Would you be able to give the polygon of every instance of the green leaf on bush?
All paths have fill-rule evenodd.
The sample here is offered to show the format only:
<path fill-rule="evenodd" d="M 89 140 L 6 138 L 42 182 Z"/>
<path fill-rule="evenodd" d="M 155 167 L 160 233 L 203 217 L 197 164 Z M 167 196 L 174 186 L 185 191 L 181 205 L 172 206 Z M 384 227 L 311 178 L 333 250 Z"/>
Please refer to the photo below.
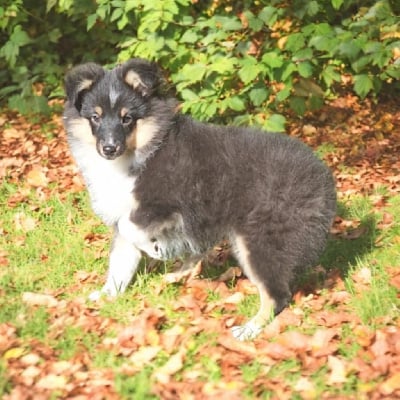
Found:
<path fill-rule="evenodd" d="M 240 78 L 244 84 L 248 84 L 254 80 L 262 70 L 261 64 L 254 58 L 250 57 L 247 57 L 242 63 L 242 67 L 239 71 L 238 74 Z"/>
<path fill-rule="evenodd" d="M 251 11 L 247 10 L 243 13 L 246 18 L 250 29 L 254 31 L 255 32 L 257 32 L 261 30 L 264 24 L 263 20 L 256 17 Z"/>
<path fill-rule="evenodd" d="M 365 98 L 368 93 L 373 89 L 373 81 L 369 75 L 365 74 L 354 75 L 354 89 L 357 94 L 358 95 L 362 98 Z"/>
<path fill-rule="evenodd" d="M 266 6 L 259 12 L 258 17 L 260 19 L 269 27 L 271 27 L 276 23 L 278 16 L 278 9 L 272 6 Z"/>
<path fill-rule="evenodd" d="M 240 30 L 243 28 L 242 24 L 238 18 L 234 16 L 235 17 L 219 16 L 215 16 L 214 19 L 217 28 L 219 28 L 225 31 L 231 31 Z"/>
<path fill-rule="evenodd" d="M 329 87 L 331 86 L 333 82 L 339 82 L 341 78 L 341 75 L 337 72 L 336 67 L 332 65 L 329 65 L 323 69 L 321 73 L 321 76 L 326 85 Z"/>
<path fill-rule="evenodd" d="M 183 43 L 194 43 L 198 41 L 199 41 L 199 37 L 195 30 L 188 30 L 184 32 L 180 39 L 180 42 Z"/>
<path fill-rule="evenodd" d="M 263 55 L 262 60 L 264 64 L 272 69 L 279 68 L 283 65 L 284 60 L 282 55 L 277 53 L 278 52 L 268 52 Z"/>
<path fill-rule="evenodd" d="M 344 1 L 345 0 L 331 0 L 331 3 L 333 7 L 335 10 L 339 10 L 342 5 Z"/>
<path fill-rule="evenodd" d="M 227 103 L 228 107 L 235 111 L 241 111 L 245 109 L 245 104 L 243 100 L 239 97 L 237 96 L 233 96 L 235 97 L 229 97 L 231 98 L 227 99 Z"/>
<path fill-rule="evenodd" d="M 306 61 L 298 64 L 298 71 L 301 76 L 305 78 L 308 78 L 312 76 L 313 74 L 313 70 L 314 70 L 313 66 L 310 62 Z"/>
<path fill-rule="evenodd" d="M 267 131 L 272 132 L 284 132 L 285 128 L 286 120 L 284 116 L 280 114 L 272 114 L 267 120 L 264 124 L 263 126 Z"/>
<path fill-rule="evenodd" d="M 252 103 L 257 107 L 261 105 L 268 97 L 269 93 L 268 89 L 265 87 L 263 88 L 255 88 L 250 91 L 249 96 Z"/>
<path fill-rule="evenodd" d="M 296 97 L 294 96 L 289 99 L 290 106 L 293 111 L 295 111 L 297 115 L 304 115 L 305 111 L 307 110 L 306 101 L 304 97 Z"/>

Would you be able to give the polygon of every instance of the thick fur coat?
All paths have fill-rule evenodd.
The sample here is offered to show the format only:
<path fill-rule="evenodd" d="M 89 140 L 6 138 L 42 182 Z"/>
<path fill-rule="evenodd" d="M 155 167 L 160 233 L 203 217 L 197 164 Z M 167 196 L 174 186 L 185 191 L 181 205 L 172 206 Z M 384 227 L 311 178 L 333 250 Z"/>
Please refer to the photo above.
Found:
<path fill-rule="evenodd" d="M 233 334 L 241 340 L 257 336 L 273 314 L 279 313 L 291 299 L 290 284 L 296 271 L 316 263 L 324 248 L 336 208 L 336 197 L 333 178 L 327 167 L 301 142 L 282 134 L 268 133 L 245 128 L 217 126 L 198 122 L 179 113 L 176 101 L 164 95 L 159 71 L 155 65 L 140 59 L 133 59 L 110 71 L 91 63 L 75 67 L 66 77 L 67 100 L 64 119 L 72 152 L 87 184 L 94 210 L 105 223 L 114 227 L 114 237 L 107 280 L 102 290 L 91 295 L 96 300 L 102 293 L 114 295 L 125 290 L 133 276 L 143 251 L 157 259 L 167 259 L 191 253 L 201 254 L 222 239 L 228 239 L 245 274 L 258 288 L 261 304 L 258 313 L 245 325 L 234 328 Z"/>

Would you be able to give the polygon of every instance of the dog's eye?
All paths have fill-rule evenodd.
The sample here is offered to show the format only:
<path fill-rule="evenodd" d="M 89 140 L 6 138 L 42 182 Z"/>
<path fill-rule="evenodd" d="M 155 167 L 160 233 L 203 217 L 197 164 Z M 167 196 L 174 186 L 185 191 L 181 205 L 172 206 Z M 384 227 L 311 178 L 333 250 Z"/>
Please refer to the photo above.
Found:
<path fill-rule="evenodd" d="M 129 115 L 124 115 L 122 118 L 122 124 L 126 126 L 131 124 L 133 122 L 133 118 Z"/>
<path fill-rule="evenodd" d="M 100 116 L 96 113 L 95 113 L 91 115 L 90 118 L 91 122 L 97 125 L 98 124 L 100 123 Z"/>

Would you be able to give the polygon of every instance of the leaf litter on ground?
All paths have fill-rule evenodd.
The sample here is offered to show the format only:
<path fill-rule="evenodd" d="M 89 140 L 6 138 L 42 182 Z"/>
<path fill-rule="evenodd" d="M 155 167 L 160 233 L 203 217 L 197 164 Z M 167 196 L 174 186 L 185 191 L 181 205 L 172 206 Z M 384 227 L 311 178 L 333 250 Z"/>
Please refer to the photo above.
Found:
<path fill-rule="evenodd" d="M 371 326 L 362 322 L 352 306 L 353 297 L 369 291 L 374 282 L 373 266 L 367 265 L 349 272 L 350 288 L 340 269 L 317 267 L 313 271 L 324 280 L 310 290 L 306 285 L 295 293 L 293 303 L 272 321 L 261 336 L 252 342 L 238 342 L 230 336 L 229 327 L 245 322 L 246 316 L 238 316 L 237 309 L 248 297 L 256 294 L 256 290 L 235 265 L 227 268 L 214 280 L 200 278 L 203 267 L 199 261 L 192 270 L 166 275 L 153 286 L 160 300 L 170 284 L 177 286 L 177 294 L 168 305 L 151 302 L 143 293 L 135 304 L 135 313 L 126 312 L 124 319 L 102 314 L 102 304 L 90 304 L 84 298 L 84 285 L 101 285 L 101 273 L 85 270 L 82 264 L 73 273 L 73 286 L 57 290 L 21 291 L 18 299 L 25 308 L 15 319 L 0 323 L 0 377 L 0 389 L 5 378 L 3 398 L 7 400 L 39 398 L 113 399 L 132 398 L 115 384 L 119 377 L 128 382 L 147 370 L 145 377 L 150 383 L 147 396 L 166 399 L 257 398 L 269 393 L 270 398 L 290 399 L 296 394 L 305 399 L 330 398 L 352 398 L 400 398 L 400 322 L 396 312 Z M 391 197 L 400 193 L 400 114 L 392 102 L 373 107 L 366 99 L 362 104 L 354 96 L 343 96 L 327 105 L 320 113 L 307 115 L 302 121 L 292 120 L 289 131 L 317 149 L 326 142 L 334 146 L 321 154 L 335 172 L 340 200 L 345 203 L 357 195 L 370 196 L 373 212 L 380 216 L 376 227 L 383 235 L 398 224 L 394 215 L 386 211 Z M 8 111 L 0 119 L 0 177 L 15 188 L 5 201 L 13 211 L 14 237 L 0 220 L 0 234 L 11 236 L 17 246 L 25 246 L 25 236 L 39 228 L 37 218 L 19 205 L 24 204 L 35 209 L 54 196 L 62 200 L 70 193 L 82 193 L 84 185 L 70 157 L 59 115 L 34 123 Z M 337 216 L 332 232 L 334 239 L 354 242 L 368 235 L 368 229 L 357 216 Z M 41 310 L 45 312 L 46 332 L 44 340 L 33 335 L 20 335 L 28 317 Z M 92 231 L 82 238 L 87 244 L 98 248 L 97 259 L 105 262 L 108 234 Z M 399 265 L 388 265 L 385 271 L 399 299 L 400 281 Z M 60 343 L 67 338 L 67 328 L 77 328 L 73 338 L 74 349 L 65 360 Z M 0 250 L 0 278 L 6 276 L 10 267 L 10 250 Z M 219 258 L 224 264 L 229 258 L 219 251 Z M 392 241 L 399 246 L 399 231 Z M 98 362 L 100 355 L 110 361 Z M 374 242 L 381 245 L 383 239 L 378 237 Z M 387 189 L 385 194 L 378 193 L 383 186 Z M 72 218 L 67 218 L 67 224 L 73 224 Z M 77 296 L 65 296 L 69 291 Z"/>

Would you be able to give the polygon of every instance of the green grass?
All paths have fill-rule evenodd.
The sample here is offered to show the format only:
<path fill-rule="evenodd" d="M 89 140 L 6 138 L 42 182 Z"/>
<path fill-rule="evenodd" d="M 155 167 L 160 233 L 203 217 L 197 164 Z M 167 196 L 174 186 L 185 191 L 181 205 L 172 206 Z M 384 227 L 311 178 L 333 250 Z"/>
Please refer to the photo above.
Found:
<path fill-rule="evenodd" d="M 110 329 L 99 332 L 68 323 L 55 335 L 55 317 L 51 309 L 26 305 L 22 301 L 23 292 L 49 293 L 67 301 L 86 297 L 88 293 L 101 285 L 106 270 L 108 241 L 90 245 L 83 240 L 88 233 L 102 234 L 109 238 L 108 230 L 91 213 L 86 193 L 70 194 L 62 198 L 57 194 L 42 202 L 32 190 L 25 201 L 12 208 L 4 206 L 1 219 L 0 248 L 8 254 L 8 265 L 0 268 L 0 322 L 14 325 L 20 346 L 29 348 L 33 338 L 51 348 L 59 360 L 73 360 L 85 351 L 93 369 L 111 369 L 114 374 L 115 391 L 123 398 L 155 399 L 152 388 L 154 371 L 166 363 L 170 355 L 161 350 L 149 364 L 136 373 L 126 373 L 123 367 L 128 362 L 124 356 L 104 347 L 103 341 L 118 338 L 118 329 L 129 326 L 133 318 L 142 312 L 144 306 L 164 311 L 166 319 L 158 329 L 162 332 L 178 324 L 188 328 L 193 323 L 190 312 L 173 307 L 185 287 L 179 284 L 162 285 L 163 273 L 169 270 L 169 264 L 160 264 L 158 270 L 146 274 L 147 264 L 144 260 L 134 283 L 126 293 L 112 302 L 105 301 L 93 312 L 96 316 L 114 321 Z M 399 312 L 399 308 L 396 290 L 390 285 L 387 268 L 400 265 L 400 196 L 391 196 L 385 209 L 374 210 L 373 196 L 354 196 L 339 204 L 339 213 L 344 219 L 355 220 L 365 229 L 363 234 L 353 239 L 332 238 L 320 262 L 326 271 L 339 270 L 344 278 L 346 287 L 351 296 L 349 308 L 367 327 L 376 328 L 385 323 L 382 317 L 395 319 Z M 214 336 L 205 331 L 182 341 L 186 351 L 182 369 L 174 375 L 176 380 L 184 380 L 185 372 L 200 368 L 199 381 L 216 383 L 225 379 L 221 361 L 207 354 L 202 355 L 202 349 L 217 347 L 218 332 Z M 261 379 L 282 379 L 288 387 L 294 387 L 301 375 L 302 366 L 298 359 L 280 361 L 268 369 L 257 356 L 238 367 L 237 376 L 245 383 L 244 396 L 250 399 L 255 396 L 254 382 Z M 340 388 L 326 385 L 327 366 L 308 376 L 316 388 L 317 396 L 328 393 L 332 396 L 342 394 L 354 396 L 363 383 L 352 377 Z M 250 295 L 236 307 L 235 311 L 216 308 L 210 314 L 210 318 L 222 318 L 226 313 L 250 318 L 259 307 L 258 296 Z M 7 377 L 7 360 L 0 358 L 0 397 L 11 390 L 12 384 Z M 0 186 L 0 203 L 4 204 L 20 190 L 17 186 L 5 182 Z M 338 351 L 341 356 L 349 360 L 353 359 L 360 350 L 359 345 L 343 342 Z M 371 282 L 362 292 L 354 277 L 356 273 L 366 267 L 371 271 Z M 76 271 L 97 272 L 99 278 L 93 282 L 79 284 L 75 278 Z M 36 224 L 33 230 L 16 229 L 16 219 L 18 215 L 33 219 Z M 304 275 L 299 281 L 300 286 L 314 279 L 317 287 L 323 284 L 326 275 Z M 378 227 L 384 211 L 393 215 L 393 223 L 384 229 Z M 207 293 L 207 302 L 220 302 L 221 296 L 210 289 Z M 341 329 L 343 338 L 350 336 L 353 328 L 345 323 Z M 274 391 L 266 388 L 259 398 L 268 399 L 274 397 Z M 212 268 L 203 272 L 209 278 L 217 275 Z M 387 196 L 387 190 L 382 186 L 375 194 Z M 294 329 L 313 331 L 317 326 L 308 326 Z M 99 258 L 99 249 L 104 249 L 103 256 Z M 329 289 L 324 289 L 323 294 L 329 296 Z M 302 397 L 293 392 L 293 399 Z M 312 315 L 313 309 L 304 312 Z"/>

